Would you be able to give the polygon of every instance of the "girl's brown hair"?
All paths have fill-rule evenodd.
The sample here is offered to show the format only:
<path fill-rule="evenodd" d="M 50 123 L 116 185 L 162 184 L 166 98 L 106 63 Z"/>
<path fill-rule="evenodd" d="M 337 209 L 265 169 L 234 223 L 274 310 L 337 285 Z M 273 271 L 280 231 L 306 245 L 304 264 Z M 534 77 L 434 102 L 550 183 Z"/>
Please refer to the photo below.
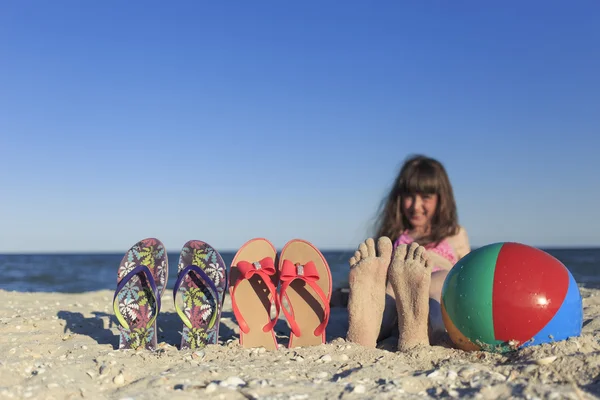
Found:
<path fill-rule="evenodd" d="M 446 237 L 456 235 L 459 230 L 456 204 L 452 187 L 445 169 L 439 161 L 422 155 L 415 155 L 406 160 L 399 173 L 390 192 L 384 200 L 376 223 L 377 237 L 388 236 L 393 242 L 407 229 L 412 228 L 407 218 L 402 212 L 402 196 L 417 194 L 438 194 L 438 199 L 437 207 L 431 223 L 431 231 L 428 236 L 417 241 L 422 246 L 432 243 L 437 243 Z"/>

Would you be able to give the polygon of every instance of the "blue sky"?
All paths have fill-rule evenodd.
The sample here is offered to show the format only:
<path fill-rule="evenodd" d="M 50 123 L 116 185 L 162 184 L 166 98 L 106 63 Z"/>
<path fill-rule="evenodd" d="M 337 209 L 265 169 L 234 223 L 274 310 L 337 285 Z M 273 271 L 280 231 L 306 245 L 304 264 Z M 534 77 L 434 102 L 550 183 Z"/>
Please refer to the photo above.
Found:
<path fill-rule="evenodd" d="M 234 250 L 252 237 L 268 237 L 279 249 L 289 239 L 301 237 L 323 248 L 354 248 L 367 236 L 382 199 L 406 156 L 417 152 L 436 157 L 447 167 L 455 192 L 461 221 L 475 246 L 498 241 L 516 241 L 539 246 L 583 246 L 600 244 L 600 178 L 600 73 L 600 3 L 591 0 L 574 2 L 332 2 L 312 1 L 210 2 L 102 1 L 4 2 L 0 7 L 0 203 L 0 252 L 123 251 L 143 237 L 159 237 L 169 249 L 178 249 L 189 239 L 201 239 L 222 250 Z"/>

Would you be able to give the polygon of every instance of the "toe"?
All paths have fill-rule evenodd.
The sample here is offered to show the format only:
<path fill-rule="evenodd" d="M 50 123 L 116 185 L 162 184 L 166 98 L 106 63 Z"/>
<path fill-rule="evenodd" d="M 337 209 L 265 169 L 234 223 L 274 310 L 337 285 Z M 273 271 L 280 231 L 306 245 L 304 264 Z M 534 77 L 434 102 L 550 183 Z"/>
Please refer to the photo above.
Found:
<path fill-rule="evenodd" d="M 406 244 L 399 244 L 394 251 L 393 255 L 393 259 L 403 260 L 405 259 L 407 255 L 408 247 Z"/>
<path fill-rule="evenodd" d="M 432 264 L 430 260 L 426 257 L 425 256 L 425 260 L 424 265 L 426 269 L 430 269 L 432 268 Z"/>
<path fill-rule="evenodd" d="M 426 251 L 423 251 L 421 254 L 419 262 L 424 265 L 429 261 Z"/>
<path fill-rule="evenodd" d="M 357 250 L 354 254 L 354 258 L 356 259 L 356 262 L 359 262 L 362 257 L 361 254 L 361 252 Z"/>
<path fill-rule="evenodd" d="M 376 256 L 375 247 L 375 243 L 373 239 L 372 238 L 368 238 L 365 242 L 367 249 L 369 258 L 370 257 L 374 257 Z"/>
<path fill-rule="evenodd" d="M 406 258 L 408 260 L 413 260 L 414 258 L 415 252 L 420 246 L 415 242 L 414 242 L 409 245 Z"/>
<path fill-rule="evenodd" d="M 388 260 L 388 261 L 391 260 L 391 257 L 393 249 L 393 245 L 391 241 L 388 237 L 383 236 L 378 239 L 377 246 L 378 252 L 378 256 Z"/>
<path fill-rule="evenodd" d="M 368 251 L 367 246 L 365 242 L 364 242 L 359 245 L 359 251 L 363 259 L 368 257 Z"/>
<path fill-rule="evenodd" d="M 357 264 L 358 261 L 357 260 L 355 256 L 354 256 L 350 258 L 349 263 L 351 267 Z"/>
<path fill-rule="evenodd" d="M 414 260 L 417 261 L 421 261 L 423 255 L 425 251 L 425 250 L 423 246 L 420 246 L 415 250 L 414 255 Z"/>

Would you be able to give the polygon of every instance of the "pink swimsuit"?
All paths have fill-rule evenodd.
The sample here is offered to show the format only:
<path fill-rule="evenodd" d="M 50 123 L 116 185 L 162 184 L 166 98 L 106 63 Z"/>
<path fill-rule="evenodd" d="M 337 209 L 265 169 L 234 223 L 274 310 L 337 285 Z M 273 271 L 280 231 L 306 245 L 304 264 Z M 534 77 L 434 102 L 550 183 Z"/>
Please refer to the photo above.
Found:
<path fill-rule="evenodd" d="M 453 266 L 458 260 L 454 250 L 445 238 L 435 247 L 433 243 L 425 246 L 426 250 L 433 252 L 441 256 L 450 261 Z M 394 244 L 394 248 L 401 244 L 409 244 L 415 240 L 409 236 L 405 231 L 396 241 Z M 432 272 L 445 269 L 444 268 L 437 266 L 432 267 Z"/>

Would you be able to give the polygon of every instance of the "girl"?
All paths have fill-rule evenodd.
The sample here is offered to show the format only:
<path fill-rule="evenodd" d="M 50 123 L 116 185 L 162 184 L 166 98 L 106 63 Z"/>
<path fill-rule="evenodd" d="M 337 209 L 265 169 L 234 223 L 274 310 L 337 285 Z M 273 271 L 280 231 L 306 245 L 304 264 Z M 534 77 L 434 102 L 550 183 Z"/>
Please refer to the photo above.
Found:
<path fill-rule="evenodd" d="M 376 250 L 373 238 L 363 242 L 350 261 L 349 328 L 347 339 L 374 348 L 377 341 L 390 336 L 397 321 L 399 340 L 398 346 L 401 350 L 428 343 L 428 315 L 432 335 L 445 331 L 440 310 L 441 289 L 448 272 L 456 262 L 470 251 L 469 241 L 465 230 L 458 223 L 456 206 L 451 184 L 443 165 L 434 159 L 419 155 L 408 159 L 402 167 L 389 194 L 385 200 L 378 221 L 377 231 L 378 241 Z"/>

